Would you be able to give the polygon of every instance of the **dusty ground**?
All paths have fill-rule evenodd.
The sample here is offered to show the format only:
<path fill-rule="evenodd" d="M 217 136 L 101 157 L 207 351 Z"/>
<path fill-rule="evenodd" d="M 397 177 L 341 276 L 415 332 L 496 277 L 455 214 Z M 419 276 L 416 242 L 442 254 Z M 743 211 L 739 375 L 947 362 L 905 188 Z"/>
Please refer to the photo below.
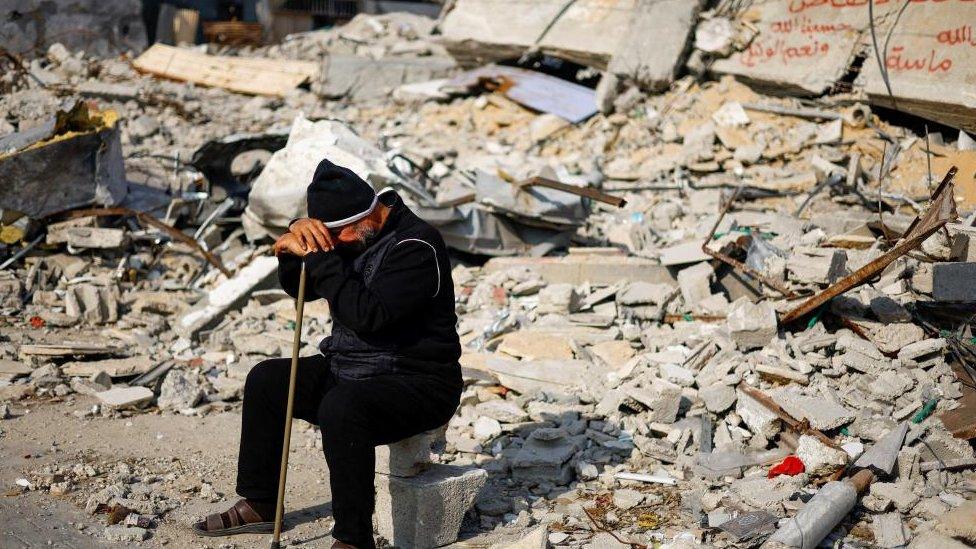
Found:
<path fill-rule="evenodd" d="M 87 459 L 144 463 L 173 460 L 173 469 L 185 472 L 179 484 L 191 487 L 208 481 L 225 499 L 212 503 L 189 493 L 185 505 L 165 515 L 145 547 L 252 547 L 268 543 L 268 536 L 248 535 L 216 539 L 197 538 L 185 528 L 196 516 L 223 509 L 236 499 L 233 489 L 240 420 L 239 411 L 220 412 L 201 418 L 168 415 L 144 414 L 123 418 L 78 419 L 70 412 L 90 408 L 94 401 L 91 397 L 78 397 L 72 405 L 43 403 L 13 408 L 17 417 L 0 423 L 4 435 L 0 440 L 0 485 L 10 487 L 29 470 L 37 470 L 48 464 L 77 462 L 82 454 Z M 105 515 L 90 516 L 84 510 L 84 496 L 72 493 L 59 497 L 30 492 L 19 495 L 8 491 L 0 501 L 0 548 L 49 547 L 79 548 L 120 546 L 106 542 L 100 535 L 105 523 Z M 294 545 L 318 547 L 331 545 L 328 475 L 324 460 L 318 450 L 305 446 L 311 435 L 297 427 L 293 442 L 286 509 L 287 539 Z"/>

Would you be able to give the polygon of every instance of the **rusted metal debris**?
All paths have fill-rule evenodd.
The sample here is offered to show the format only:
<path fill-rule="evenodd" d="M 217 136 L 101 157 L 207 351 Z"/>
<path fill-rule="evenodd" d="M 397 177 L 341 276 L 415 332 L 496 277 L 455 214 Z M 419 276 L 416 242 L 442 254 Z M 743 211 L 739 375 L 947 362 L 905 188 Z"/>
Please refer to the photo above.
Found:
<path fill-rule="evenodd" d="M 739 186 L 733 195 L 726 203 L 721 210 L 720 214 L 708 235 L 702 245 L 702 252 L 728 265 L 734 270 L 750 277 L 774 289 L 786 297 L 791 298 L 798 297 L 794 292 L 781 283 L 766 276 L 738 260 L 720 251 L 713 250 L 708 247 L 708 243 L 713 239 L 716 232 L 722 221 L 741 192 L 743 187 Z"/>
<path fill-rule="evenodd" d="M 149 214 L 122 207 L 100 208 L 77 210 L 68 213 L 68 218 L 74 218 L 90 216 L 102 217 L 113 216 L 119 216 L 134 217 L 144 224 L 162 230 L 174 239 L 184 243 L 191 247 L 229 279 L 232 274 L 215 255 L 203 248 L 196 240 L 177 229 L 160 221 Z"/>
<path fill-rule="evenodd" d="M 953 179 L 958 170 L 954 165 L 947 173 L 934 193 L 928 210 L 923 217 L 917 216 L 906 231 L 900 243 L 886 253 L 801 304 L 781 318 L 781 323 L 788 323 L 801 318 L 838 296 L 857 286 L 862 285 L 897 259 L 921 245 L 924 240 L 957 217 L 954 195 Z"/>
<path fill-rule="evenodd" d="M 804 434 L 816 437 L 825 444 L 836 449 L 841 449 L 839 445 L 821 431 L 811 427 L 808 420 L 805 418 L 798 420 L 794 418 L 773 401 L 771 397 L 759 390 L 743 383 L 738 387 L 744 392 L 763 406 L 776 414 L 780 420 L 784 422 L 791 431 L 800 435 Z"/>
<path fill-rule="evenodd" d="M 624 198 L 606 193 L 594 188 L 572 185 L 539 176 L 536 176 L 514 184 L 519 188 L 523 188 L 535 186 L 548 188 L 565 192 L 587 198 L 614 206 L 619 208 L 624 206 L 628 203 Z"/>

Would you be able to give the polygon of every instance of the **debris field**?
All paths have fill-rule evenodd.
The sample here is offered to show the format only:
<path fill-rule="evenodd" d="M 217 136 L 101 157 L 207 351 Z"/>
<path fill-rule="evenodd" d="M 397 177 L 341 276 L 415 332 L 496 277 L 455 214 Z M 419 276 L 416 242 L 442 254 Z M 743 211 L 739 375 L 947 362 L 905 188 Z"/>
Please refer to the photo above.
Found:
<path fill-rule="evenodd" d="M 579 31 L 580 20 L 539 7 L 513 25 L 486 2 L 456 0 L 435 20 L 404 13 L 358 16 L 343 26 L 291 35 L 283 43 L 258 47 L 163 45 L 98 56 L 55 43 L 31 54 L 0 51 L 0 446 L 1 518 L 19 509 L 34 523 L 57 510 L 77 518 L 45 532 L 48 540 L 109 546 L 244 547 L 266 542 L 261 535 L 201 541 L 185 529 L 193 519 L 231 504 L 243 381 L 256 362 L 290 355 L 295 303 L 278 286 L 271 243 L 304 209 L 305 188 L 321 157 L 352 169 L 377 189 L 393 187 L 418 215 L 438 228 L 451 250 L 465 385 L 460 407 L 443 432 L 412 452 L 423 466 L 407 475 L 379 471 L 377 532 L 387 545 L 509 547 L 966 547 L 976 543 L 976 143 L 956 73 L 946 76 L 940 100 L 892 62 L 880 72 L 870 47 L 855 79 L 842 48 L 861 52 L 873 29 L 899 40 L 914 36 L 911 18 L 896 24 L 890 3 L 881 2 L 877 30 L 860 10 L 831 51 L 799 70 L 769 40 L 788 5 L 802 5 L 821 28 L 841 16 L 806 3 L 774 1 L 748 10 L 727 2 L 636 2 Z M 329 541 L 328 482 L 317 427 L 296 422 L 285 541 L 291 546 L 319 546 Z M 306 304 L 302 355 L 313 354 L 332 326 L 326 303 Z M 413 490 L 429 498 L 461 497 L 458 512 L 398 506 L 395 495 Z M 387 524 L 419 517 L 434 527 L 400 544 Z M 953 14 L 938 6 L 922 24 L 941 25 Z M 465 481 L 430 479 L 443 464 Z M 663 21 L 660 35 L 646 36 L 651 21 Z"/>

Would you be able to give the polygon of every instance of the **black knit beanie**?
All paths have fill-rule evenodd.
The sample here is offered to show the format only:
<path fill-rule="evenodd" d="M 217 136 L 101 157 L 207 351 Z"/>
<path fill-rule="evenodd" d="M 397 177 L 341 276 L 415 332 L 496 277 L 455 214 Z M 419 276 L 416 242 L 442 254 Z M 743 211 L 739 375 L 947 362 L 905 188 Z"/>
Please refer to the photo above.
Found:
<path fill-rule="evenodd" d="M 307 206 L 309 217 L 322 221 L 330 228 L 339 227 L 359 220 L 371 213 L 377 203 L 377 195 L 370 185 L 352 171 L 344 167 L 338 166 L 324 158 L 318 165 L 312 180 L 307 189 Z"/>

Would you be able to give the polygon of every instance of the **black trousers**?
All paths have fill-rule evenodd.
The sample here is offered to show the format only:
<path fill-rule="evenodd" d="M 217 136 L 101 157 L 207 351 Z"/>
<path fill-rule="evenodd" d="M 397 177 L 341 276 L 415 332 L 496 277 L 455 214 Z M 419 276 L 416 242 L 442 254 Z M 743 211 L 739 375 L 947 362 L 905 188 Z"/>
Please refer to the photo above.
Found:
<path fill-rule="evenodd" d="M 335 539 L 366 549 L 374 548 L 373 530 L 375 446 L 394 442 L 446 424 L 458 407 L 461 387 L 454 379 L 431 375 L 386 375 L 354 380 L 338 378 L 330 371 L 328 359 L 322 355 L 300 358 L 297 377 L 294 417 L 319 425 L 322 432 L 324 452 L 330 474 Z M 255 499 L 276 498 L 282 448 L 290 359 L 270 359 L 257 364 L 247 376 L 244 393 L 241 435 L 236 492 L 243 497 Z"/>

